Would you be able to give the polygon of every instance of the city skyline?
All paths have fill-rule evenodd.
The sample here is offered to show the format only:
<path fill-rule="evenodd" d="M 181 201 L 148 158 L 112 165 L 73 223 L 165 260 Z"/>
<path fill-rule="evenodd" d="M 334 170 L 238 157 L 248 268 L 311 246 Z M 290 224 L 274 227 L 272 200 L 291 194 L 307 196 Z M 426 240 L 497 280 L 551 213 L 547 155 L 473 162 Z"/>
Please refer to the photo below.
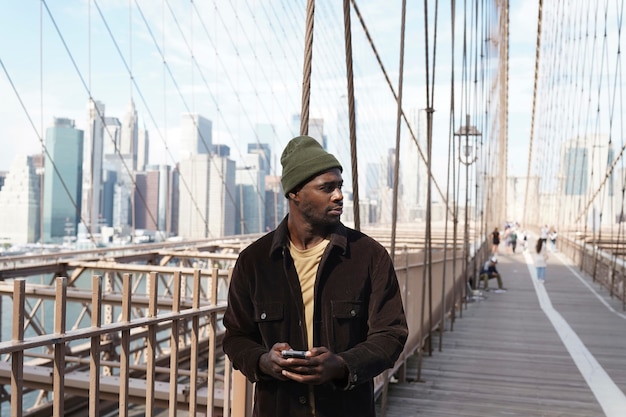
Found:
<path fill-rule="evenodd" d="M 173 165 L 177 156 L 179 129 L 177 120 L 181 113 L 200 113 L 213 120 L 215 141 L 230 146 L 235 160 L 243 160 L 248 137 L 253 137 L 255 124 L 273 124 L 277 132 L 272 148 L 281 149 L 296 133 L 291 125 L 291 116 L 300 112 L 305 6 L 272 1 L 261 4 L 247 3 L 193 11 L 176 3 L 169 14 L 150 2 L 138 2 L 136 6 L 92 3 L 75 5 L 10 4 L 0 31 L 11 31 L 20 43 L 8 45 L 0 57 L 7 71 L 0 79 L 0 88 L 10 93 L 8 101 L 0 105 L 3 113 L 10 116 L 0 130 L 0 144 L 19 136 L 22 140 L 9 142 L 14 155 L 0 155 L 0 171 L 7 170 L 16 154 L 34 154 L 42 147 L 37 138 L 54 117 L 67 117 L 75 120 L 79 128 L 85 128 L 85 106 L 90 96 L 106 104 L 110 114 L 123 114 L 130 101 L 136 102 L 140 123 L 151 134 L 150 163 Z M 350 163 L 347 126 L 338 126 L 338 104 L 346 93 L 340 86 L 344 75 L 341 8 L 335 3 L 318 2 L 314 54 L 319 63 L 314 66 L 311 117 L 325 119 L 330 148 L 346 166 Z M 375 143 L 384 137 L 392 143 L 395 132 L 395 104 L 357 19 L 353 14 L 353 46 L 355 57 L 355 86 L 357 90 L 360 150 L 363 166 L 377 159 Z M 512 155 L 509 166 L 519 175 L 525 175 L 525 160 L 519 156 L 528 142 L 530 98 L 534 60 L 534 40 L 520 35 L 513 29 L 536 19 L 536 2 L 522 1 L 511 5 L 511 48 L 517 52 L 512 58 L 511 90 L 510 129 Z M 360 11 L 371 32 L 382 59 L 395 85 L 399 47 L 400 4 L 381 5 L 375 3 L 360 5 Z M 424 86 L 423 53 L 422 27 L 408 26 L 406 37 L 413 49 L 405 52 L 406 68 L 412 68 L 405 77 L 404 108 L 424 108 Z M 446 127 L 450 80 L 437 79 L 435 124 Z M 437 140 L 434 151 L 438 167 L 446 164 L 445 147 Z M 423 21 L 422 8 L 408 7 L 408 20 Z M 450 11 L 442 7 L 440 20 L 444 23 L 441 36 L 450 37 L 446 26 Z M 449 58 L 438 53 L 441 70 L 449 65 Z M 520 117 L 518 111 L 525 105 L 526 116 Z M 434 172 L 440 179 L 444 172 Z"/>

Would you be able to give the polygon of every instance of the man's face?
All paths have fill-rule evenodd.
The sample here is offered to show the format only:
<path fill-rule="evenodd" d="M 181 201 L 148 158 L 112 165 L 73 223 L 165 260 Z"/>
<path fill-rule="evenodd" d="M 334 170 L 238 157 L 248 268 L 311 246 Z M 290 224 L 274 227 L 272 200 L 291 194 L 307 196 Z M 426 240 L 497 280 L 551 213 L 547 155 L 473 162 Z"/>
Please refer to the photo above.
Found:
<path fill-rule="evenodd" d="M 314 226 L 327 226 L 337 224 L 340 220 L 343 209 L 343 195 L 341 190 L 343 183 L 341 172 L 338 168 L 334 168 L 315 177 L 304 185 L 297 193 L 294 200 L 304 219 L 310 224 Z"/>

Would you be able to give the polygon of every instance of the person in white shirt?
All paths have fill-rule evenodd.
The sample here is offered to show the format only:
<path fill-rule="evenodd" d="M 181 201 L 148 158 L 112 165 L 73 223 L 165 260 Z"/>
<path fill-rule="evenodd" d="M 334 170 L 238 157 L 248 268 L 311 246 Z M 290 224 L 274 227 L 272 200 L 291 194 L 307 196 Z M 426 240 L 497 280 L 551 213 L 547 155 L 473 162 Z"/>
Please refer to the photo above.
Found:
<path fill-rule="evenodd" d="M 536 269 L 537 280 L 541 283 L 545 283 L 545 278 L 547 262 L 548 257 L 545 243 L 542 239 L 538 239 L 535 247 L 536 251 L 534 258 L 534 262 Z"/>

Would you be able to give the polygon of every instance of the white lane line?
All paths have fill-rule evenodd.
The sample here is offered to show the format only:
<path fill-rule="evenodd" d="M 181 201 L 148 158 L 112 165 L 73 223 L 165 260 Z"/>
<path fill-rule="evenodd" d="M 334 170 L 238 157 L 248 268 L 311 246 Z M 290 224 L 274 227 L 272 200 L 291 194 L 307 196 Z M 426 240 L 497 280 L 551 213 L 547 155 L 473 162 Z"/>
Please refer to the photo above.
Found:
<path fill-rule="evenodd" d="M 524 253 L 530 274 L 541 308 L 552 324 L 586 382 L 590 388 L 607 417 L 623 417 L 626 409 L 626 396 L 613 381 L 562 316 L 553 307 L 549 296 L 545 288 L 545 284 L 538 283 L 536 276 L 536 270 L 529 253 Z"/>

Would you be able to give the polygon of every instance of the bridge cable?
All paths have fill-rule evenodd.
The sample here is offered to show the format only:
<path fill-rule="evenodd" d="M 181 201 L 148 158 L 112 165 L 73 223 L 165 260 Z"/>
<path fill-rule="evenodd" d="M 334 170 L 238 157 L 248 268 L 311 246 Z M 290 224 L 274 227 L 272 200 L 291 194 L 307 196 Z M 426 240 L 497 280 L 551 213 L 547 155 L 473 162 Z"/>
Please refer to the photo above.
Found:
<path fill-rule="evenodd" d="M 391 259 L 395 261 L 396 237 L 398 204 L 399 170 L 400 158 L 399 158 L 401 134 L 402 112 L 403 81 L 404 73 L 404 57 L 405 39 L 406 17 L 406 0 L 402 0 L 402 4 L 400 38 L 400 55 L 398 72 L 399 72 L 397 105 L 396 132 L 393 183 L 392 212 L 391 246 L 390 251 Z M 383 398 L 383 405 L 386 405 L 387 391 L 389 379 L 386 377 L 384 379 Z M 382 417 L 386 417 L 385 408 L 386 407 L 382 406 L 383 413 Z M 385 371 L 385 376 L 387 375 L 388 371 Z"/>
<path fill-rule="evenodd" d="M 433 118 L 434 108 L 435 79 L 438 13 L 439 0 L 435 1 L 434 24 L 432 50 L 432 70 L 430 66 L 429 24 L 428 0 L 424 0 L 425 63 L 426 89 L 427 143 L 427 158 L 426 165 L 429 172 L 431 171 L 432 155 Z M 423 270 L 422 311 L 421 315 L 423 323 L 426 291 L 424 287 L 428 283 L 428 337 L 427 339 L 429 356 L 432 356 L 432 330 L 433 326 L 432 293 L 432 210 L 431 206 L 432 200 L 431 185 L 431 181 L 427 181 L 427 190 L 425 244 L 425 267 Z M 421 354 L 418 368 L 418 372 L 421 372 Z"/>
<path fill-rule="evenodd" d="M 359 201 L 358 176 L 356 130 L 355 105 L 354 94 L 354 86 L 352 60 L 353 55 L 352 48 L 350 10 L 350 0 L 343 0 L 344 21 L 345 41 L 346 71 L 348 95 L 349 129 L 350 137 L 350 146 L 353 195 L 353 206 L 354 226 L 355 230 L 360 230 L 360 208 Z"/>
<path fill-rule="evenodd" d="M 315 0 L 307 0 L 306 28 L 305 43 L 305 49 L 303 67 L 302 96 L 300 126 L 300 135 L 308 135 L 309 114 L 310 96 L 310 89 L 312 68 L 313 36 Z"/>

